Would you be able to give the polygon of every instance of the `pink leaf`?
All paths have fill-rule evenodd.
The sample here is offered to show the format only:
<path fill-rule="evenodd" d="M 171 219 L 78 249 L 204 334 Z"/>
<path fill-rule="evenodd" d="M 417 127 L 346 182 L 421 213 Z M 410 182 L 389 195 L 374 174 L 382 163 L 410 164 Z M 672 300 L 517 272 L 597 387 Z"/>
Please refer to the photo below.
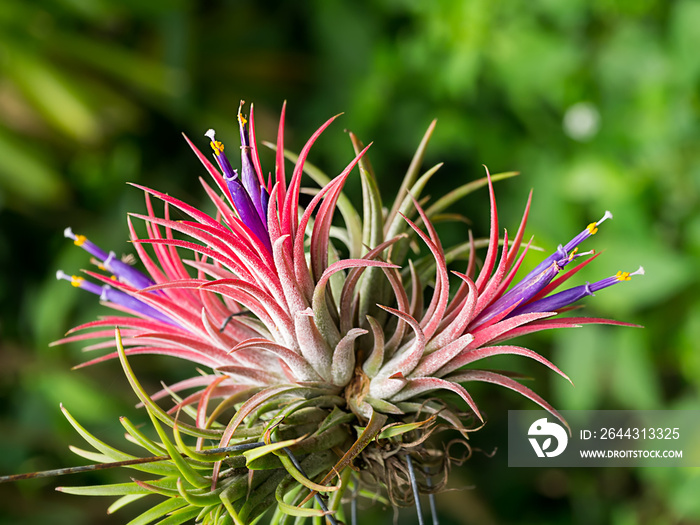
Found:
<path fill-rule="evenodd" d="M 433 336 L 442 320 L 445 313 L 449 296 L 449 281 L 444 254 L 441 248 L 434 243 L 411 220 L 402 215 L 404 219 L 417 233 L 428 247 L 436 261 L 436 282 L 432 300 L 421 322 L 421 327 L 427 339 Z M 423 216 L 422 209 L 415 203 L 416 207 Z M 429 220 L 425 216 L 424 221 Z"/>
<path fill-rule="evenodd" d="M 491 274 L 497 254 L 499 238 L 498 218 L 494 190 L 489 171 L 485 166 L 488 181 L 491 216 L 491 221 L 490 240 L 484 264 L 478 278 L 475 283 L 479 292 L 482 292 Z"/>
<path fill-rule="evenodd" d="M 338 386 L 344 386 L 348 384 L 352 378 L 355 371 L 355 356 L 354 343 L 355 339 L 367 333 L 367 330 L 356 328 L 351 330 L 339 341 L 334 350 L 332 360 L 331 372 L 333 383 Z"/>
<path fill-rule="evenodd" d="M 312 232 L 310 246 L 311 264 L 314 277 L 318 279 L 327 266 L 329 238 L 329 233 L 333 217 L 337 202 L 345 182 L 351 171 L 364 155 L 371 145 L 370 143 L 348 164 L 338 178 L 339 179 L 333 190 L 326 195 L 318 211 Z"/>
<path fill-rule="evenodd" d="M 478 360 L 497 355 L 518 355 L 528 357 L 546 366 L 571 382 L 570 378 L 551 362 L 536 352 L 527 348 L 509 345 L 493 346 L 466 350 L 460 353 L 439 370 L 435 375 L 442 376 Z"/>
<path fill-rule="evenodd" d="M 436 334 L 426 347 L 426 352 L 431 352 L 447 344 L 463 333 L 473 318 L 476 306 L 477 296 L 476 284 L 464 274 L 452 272 L 462 279 L 466 286 L 468 291 L 468 295 L 465 299 L 463 306 L 458 310 L 455 319 L 445 328 Z"/>
<path fill-rule="evenodd" d="M 539 312 L 537 313 L 523 314 L 506 319 L 486 328 L 474 333 L 474 339 L 468 348 L 478 348 L 491 341 L 510 332 L 512 330 L 522 325 L 541 319 L 555 315 L 555 312 Z"/>
<path fill-rule="evenodd" d="M 304 164 L 312 146 L 325 129 L 340 115 L 337 115 L 327 120 L 319 129 L 317 129 L 313 134 L 302 149 L 297 160 L 285 199 L 281 219 L 282 233 L 292 235 L 291 241 L 293 242 L 298 220 L 297 212 L 299 199 L 299 193 Z"/>
<path fill-rule="evenodd" d="M 398 317 L 409 325 L 413 330 L 415 334 L 415 339 L 406 346 L 398 350 L 392 359 L 389 360 L 381 369 L 378 375 L 380 377 L 387 377 L 397 372 L 401 372 L 404 376 L 408 376 L 416 367 L 423 355 L 425 347 L 425 336 L 418 322 L 408 314 L 395 309 L 384 306 L 378 305 L 382 309 Z"/>
<path fill-rule="evenodd" d="M 456 356 L 466 348 L 469 343 L 473 340 L 472 334 L 465 334 L 443 347 L 435 351 L 423 358 L 411 374 L 411 377 L 429 376 L 449 362 Z M 434 374 L 437 375 L 445 375 L 443 374 Z"/>
<path fill-rule="evenodd" d="M 486 382 L 496 384 L 508 388 L 517 392 L 536 403 L 549 412 L 562 422 L 570 431 L 570 427 L 564 419 L 550 404 L 537 394 L 528 388 L 516 381 L 504 375 L 490 371 L 478 370 L 470 370 L 448 378 L 453 381 L 461 383 L 465 382 L 474 381 Z"/>
<path fill-rule="evenodd" d="M 276 148 L 275 178 L 277 189 L 277 199 L 278 203 L 282 203 L 285 201 L 286 189 L 286 179 L 284 161 L 284 129 L 286 106 L 286 101 L 284 101 L 281 112 L 279 123 Z"/>
<path fill-rule="evenodd" d="M 607 319 L 601 318 L 575 317 L 569 318 L 561 318 L 540 320 L 514 329 L 501 336 L 495 338 L 492 342 L 499 342 L 517 337 L 523 335 L 548 329 L 561 328 L 577 328 L 586 324 L 598 324 L 633 327 L 641 327 L 640 325 Z"/>
<path fill-rule="evenodd" d="M 279 357 L 291 368 L 298 381 L 316 381 L 322 378 L 316 373 L 306 360 L 297 353 L 284 346 L 262 338 L 252 338 L 240 343 L 231 350 L 231 352 L 236 352 L 247 349 L 259 349 L 270 352 Z"/>
<path fill-rule="evenodd" d="M 533 192 L 532 189 L 529 194 L 525 209 L 515 238 L 513 241 L 508 258 L 507 264 L 507 268 L 510 269 L 516 257 L 524 235 L 525 226 L 527 222 L 532 200 Z"/>
<path fill-rule="evenodd" d="M 455 382 L 445 380 L 432 377 L 434 378 L 418 378 L 409 380 L 404 388 L 389 399 L 393 402 L 398 402 L 410 399 L 420 394 L 435 390 L 442 389 L 449 390 L 458 394 L 468 405 L 479 419 L 480 421 L 484 421 L 475 402 L 465 388 Z"/>

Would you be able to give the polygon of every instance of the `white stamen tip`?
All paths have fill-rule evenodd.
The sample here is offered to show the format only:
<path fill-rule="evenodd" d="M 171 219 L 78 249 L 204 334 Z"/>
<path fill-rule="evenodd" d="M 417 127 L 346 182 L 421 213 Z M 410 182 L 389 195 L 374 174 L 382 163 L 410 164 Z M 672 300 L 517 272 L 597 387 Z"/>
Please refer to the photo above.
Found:
<path fill-rule="evenodd" d="M 215 140 L 215 130 L 213 129 L 209 129 L 204 135 L 210 139 L 213 143 Z"/>
<path fill-rule="evenodd" d="M 100 295 L 100 300 L 103 301 L 109 301 L 109 299 L 107 295 L 110 289 L 111 291 L 112 287 L 106 284 L 102 286 L 102 291 Z"/>
<path fill-rule="evenodd" d="M 613 219 L 613 215 L 610 211 L 606 210 L 603 217 L 595 224 L 598 225 L 599 225 L 606 220 L 611 219 Z"/>
<path fill-rule="evenodd" d="M 70 276 L 69 276 L 64 272 L 62 270 L 58 270 L 56 273 L 56 279 L 59 280 L 65 279 L 66 280 L 71 280 Z"/>
<path fill-rule="evenodd" d="M 110 251 L 107 258 L 103 261 L 102 262 L 103 266 L 109 270 L 110 271 L 112 271 L 109 266 L 116 260 L 118 260 L 115 252 L 114 251 Z"/>
<path fill-rule="evenodd" d="M 75 240 L 76 238 L 75 234 L 73 232 L 71 227 L 66 227 L 64 230 L 64 237 L 69 238 Z"/>
<path fill-rule="evenodd" d="M 645 271 L 643 267 L 641 265 L 638 270 L 630 274 L 631 275 L 644 275 L 645 273 Z"/>

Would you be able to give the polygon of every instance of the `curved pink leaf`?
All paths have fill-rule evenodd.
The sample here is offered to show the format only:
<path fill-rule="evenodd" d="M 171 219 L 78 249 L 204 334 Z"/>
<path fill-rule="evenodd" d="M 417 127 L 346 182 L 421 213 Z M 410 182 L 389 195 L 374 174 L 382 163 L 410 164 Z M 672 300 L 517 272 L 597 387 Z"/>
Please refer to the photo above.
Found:
<path fill-rule="evenodd" d="M 474 381 L 486 382 L 496 384 L 508 388 L 517 392 L 536 403 L 549 412 L 563 423 L 570 431 L 570 427 L 563 417 L 546 401 L 540 396 L 530 389 L 518 382 L 504 375 L 490 371 L 480 370 L 468 370 L 448 379 L 460 383 Z"/>
<path fill-rule="evenodd" d="M 499 238 L 499 234 L 498 219 L 494 189 L 488 168 L 485 167 L 488 181 L 491 218 L 490 241 L 483 267 L 475 283 L 480 294 L 481 293 L 491 275 L 497 254 Z"/>
<path fill-rule="evenodd" d="M 409 379 L 405 387 L 391 398 L 392 403 L 410 399 L 420 394 L 439 389 L 449 390 L 458 394 L 468 405 L 479 419 L 482 423 L 484 421 L 476 404 L 465 388 L 457 383 L 443 379 L 431 377 L 432 378 L 423 378 Z"/>
<path fill-rule="evenodd" d="M 481 359 L 497 355 L 518 355 L 530 358 L 546 366 L 569 381 L 571 383 L 570 378 L 561 370 L 548 360 L 538 353 L 530 349 L 522 347 L 509 345 L 493 346 L 466 350 L 462 352 L 455 357 L 439 370 L 435 374 L 441 377 L 462 367 Z"/>

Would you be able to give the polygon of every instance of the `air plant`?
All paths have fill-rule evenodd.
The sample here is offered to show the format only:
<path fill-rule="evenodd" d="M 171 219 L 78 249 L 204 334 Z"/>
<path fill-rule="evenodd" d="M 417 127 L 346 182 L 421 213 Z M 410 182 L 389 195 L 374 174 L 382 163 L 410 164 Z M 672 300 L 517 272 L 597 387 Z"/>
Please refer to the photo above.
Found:
<path fill-rule="evenodd" d="M 515 390 L 561 419 L 554 408 L 511 373 L 480 368 L 486 357 L 506 354 L 531 358 L 568 380 L 567 375 L 539 353 L 512 343 L 511 339 L 537 331 L 593 323 L 631 325 L 607 319 L 563 316 L 577 300 L 643 272 L 624 273 L 556 292 L 599 254 L 576 251 L 612 215 L 607 212 L 549 255 L 523 277 L 515 277 L 532 244 L 523 241 L 532 193 L 514 236 L 500 231 L 493 182 L 514 175 L 507 172 L 466 183 L 428 206 L 422 192 L 440 165 L 421 173 L 422 158 L 435 126 L 433 121 L 418 148 L 390 209 L 385 208 L 364 145 L 350 133 L 356 157 L 332 180 L 306 161 L 313 144 L 336 117 L 327 120 L 296 155 L 284 150 L 284 106 L 280 120 L 274 173 L 265 177 L 256 146 L 253 105 L 247 121 L 240 104 L 240 168 L 234 169 L 213 129 L 207 132 L 216 166 L 185 136 L 213 183 L 200 180 L 217 213 L 213 217 L 169 195 L 134 184 L 145 193 L 146 213 L 129 215 L 130 237 L 144 270 L 136 268 L 68 229 L 64 234 L 89 253 L 103 272 L 85 271 L 85 278 L 58 273 L 58 277 L 99 296 L 103 304 L 118 312 L 77 327 L 57 344 L 103 338 L 87 350 L 109 350 L 82 367 L 117 357 L 157 432 L 150 437 L 128 419 L 121 419 L 129 440 L 145 449 L 146 463 L 96 439 L 66 412 L 67 418 L 96 451 L 74 450 L 97 463 L 124 462 L 152 478 L 99 487 L 61 487 L 65 493 L 121 496 L 110 512 L 143 496 L 160 495 L 161 501 L 129 523 L 249 523 L 261 519 L 280 524 L 310 518 L 336 523 L 345 519 L 341 502 L 367 496 L 395 506 L 419 504 L 418 495 L 443 490 L 455 456 L 448 451 L 455 435 L 466 447 L 469 434 L 485 421 L 467 386 L 473 382 L 491 383 Z M 467 231 L 465 243 L 445 249 L 432 223 L 462 197 L 486 185 L 491 209 L 489 239 L 477 240 Z M 190 378 L 148 395 L 131 368 L 130 357 L 143 354 L 171 355 L 198 365 Z M 343 193 L 344 183 L 357 167 L 362 185 L 362 207 L 358 211 Z M 146 237 L 140 237 L 132 221 L 144 221 Z M 301 188 L 304 173 L 319 187 Z M 165 410 L 156 401 L 174 399 L 174 405 Z M 285 160 L 295 164 L 289 181 Z M 157 213 L 153 201 L 162 201 L 162 213 Z M 482 262 L 476 252 L 486 247 Z M 182 219 L 170 218 L 173 208 Z"/>

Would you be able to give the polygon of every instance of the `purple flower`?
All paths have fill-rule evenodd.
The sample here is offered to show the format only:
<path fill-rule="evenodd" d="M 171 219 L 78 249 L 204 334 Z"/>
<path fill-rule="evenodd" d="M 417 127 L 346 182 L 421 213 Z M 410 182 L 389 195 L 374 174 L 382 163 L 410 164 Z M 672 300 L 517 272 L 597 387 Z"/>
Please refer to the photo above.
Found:
<path fill-rule="evenodd" d="M 639 269 L 632 273 L 619 271 L 613 276 L 603 279 L 592 284 L 588 283 L 565 290 L 544 298 L 529 303 L 513 311 L 512 315 L 519 315 L 534 312 L 552 312 L 557 311 L 574 303 L 586 296 L 592 296 L 595 292 L 624 281 L 629 281 L 633 275 L 644 275 L 644 269 L 640 265 Z"/>
<path fill-rule="evenodd" d="M 73 240 L 75 245 L 80 247 L 96 258 L 99 266 L 103 269 L 114 274 L 117 279 L 137 289 L 142 289 L 155 285 L 154 281 L 138 270 L 120 260 L 112 250 L 108 253 L 92 242 L 83 235 L 75 235 L 70 227 L 64 229 L 64 236 Z"/>
<path fill-rule="evenodd" d="M 265 246 L 270 254 L 272 250 L 267 225 L 267 207 L 269 200 L 269 194 L 263 184 L 261 179 L 255 172 L 250 152 L 251 148 L 248 141 L 247 121 L 239 110 L 238 118 L 241 138 L 241 176 L 239 177 L 237 170 L 233 169 L 224 151 L 224 145 L 215 139 L 215 131 L 211 128 L 204 134 L 210 139 L 217 163 L 221 169 L 229 191 L 231 199 L 240 219 Z"/>

